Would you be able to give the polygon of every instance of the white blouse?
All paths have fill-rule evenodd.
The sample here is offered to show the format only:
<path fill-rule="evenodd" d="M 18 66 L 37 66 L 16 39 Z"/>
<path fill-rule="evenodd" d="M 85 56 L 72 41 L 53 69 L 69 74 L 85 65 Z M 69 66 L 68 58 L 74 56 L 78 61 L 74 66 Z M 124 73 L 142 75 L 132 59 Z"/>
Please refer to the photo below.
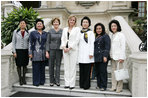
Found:
<path fill-rule="evenodd" d="M 84 33 L 81 33 L 80 38 L 79 47 L 78 58 L 78 62 L 81 63 L 90 63 L 94 62 L 94 56 L 91 60 L 89 57 L 89 55 L 95 56 L 94 55 L 94 46 L 95 36 L 93 32 L 91 31 L 87 31 L 89 32 L 86 32 L 88 36 L 88 43 L 85 42 L 84 37 Z"/>
<path fill-rule="evenodd" d="M 118 32 L 114 34 L 111 34 L 110 38 L 111 36 L 111 53 L 110 51 L 111 58 L 113 58 L 115 60 L 119 60 L 120 59 L 125 60 L 126 58 L 125 52 L 126 48 L 126 42 L 124 34 L 122 32 Z"/>
<path fill-rule="evenodd" d="M 68 40 L 67 35 L 68 31 L 68 27 L 67 27 L 63 29 L 61 40 L 61 44 L 60 48 L 63 49 L 64 49 L 64 46 L 65 48 L 68 41 L 68 43 L 69 48 L 72 48 L 72 50 L 78 50 L 78 45 L 80 34 L 80 28 L 78 27 L 73 27 L 71 31 L 72 32 L 68 32 L 70 33 L 69 38 L 69 40 Z"/>

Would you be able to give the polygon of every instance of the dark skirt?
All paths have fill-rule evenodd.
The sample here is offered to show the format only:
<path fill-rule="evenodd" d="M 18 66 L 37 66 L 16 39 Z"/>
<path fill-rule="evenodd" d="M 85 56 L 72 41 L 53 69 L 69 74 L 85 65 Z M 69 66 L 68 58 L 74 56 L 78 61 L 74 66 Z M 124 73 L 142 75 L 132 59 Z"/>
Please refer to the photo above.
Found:
<path fill-rule="evenodd" d="M 15 59 L 16 63 L 16 66 L 27 66 L 29 62 L 28 49 L 16 49 L 17 58 Z"/>

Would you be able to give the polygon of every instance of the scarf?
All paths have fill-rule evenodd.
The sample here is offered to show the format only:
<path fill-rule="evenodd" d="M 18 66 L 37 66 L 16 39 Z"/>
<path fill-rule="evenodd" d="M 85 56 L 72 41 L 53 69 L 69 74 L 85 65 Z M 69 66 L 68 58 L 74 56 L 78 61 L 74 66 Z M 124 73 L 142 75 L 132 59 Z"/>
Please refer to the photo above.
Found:
<path fill-rule="evenodd" d="M 90 31 L 89 27 L 88 29 L 83 28 L 81 31 L 81 33 L 84 33 L 84 39 L 87 44 L 88 42 L 88 34 L 86 32 Z"/>

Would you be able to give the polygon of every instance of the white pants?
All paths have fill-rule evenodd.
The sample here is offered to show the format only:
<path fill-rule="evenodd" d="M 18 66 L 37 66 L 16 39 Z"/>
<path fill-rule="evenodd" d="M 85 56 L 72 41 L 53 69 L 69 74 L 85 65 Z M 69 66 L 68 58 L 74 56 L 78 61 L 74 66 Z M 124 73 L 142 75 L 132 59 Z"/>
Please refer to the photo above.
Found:
<path fill-rule="evenodd" d="M 76 75 L 76 70 L 77 56 L 78 56 L 77 53 L 79 52 L 75 51 L 70 51 L 70 53 L 63 53 L 64 55 L 64 72 L 65 86 L 75 87 Z"/>

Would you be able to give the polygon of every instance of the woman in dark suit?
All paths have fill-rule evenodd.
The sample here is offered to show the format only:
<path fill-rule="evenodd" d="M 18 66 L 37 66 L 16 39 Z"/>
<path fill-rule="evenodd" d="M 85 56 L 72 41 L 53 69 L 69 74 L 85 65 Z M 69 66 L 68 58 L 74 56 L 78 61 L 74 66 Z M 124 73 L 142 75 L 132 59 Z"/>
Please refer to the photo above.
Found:
<path fill-rule="evenodd" d="M 14 31 L 12 40 L 12 44 L 13 50 L 12 49 L 13 55 L 15 58 L 17 69 L 18 74 L 19 78 L 19 81 L 20 85 L 26 84 L 25 76 L 27 68 L 28 63 L 29 61 L 28 52 L 29 36 L 28 30 L 26 29 L 26 25 L 27 25 L 25 20 L 20 20 L 19 25 L 20 28 L 19 29 Z M 23 72 L 22 74 L 21 68 L 23 68 Z M 23 78 L 22 76 L 23 73 Z"/>
<path fill-rule="evenodd" d="M 106 34 L 104 25 L 101 23 L 97 23 L 94 27 L 94 31 L 96 35 L 96 38 L 94 44 L 94 51 L 95 65 L 97 80 L 97 85 L 100 89 L 102 91 L 106 90 L 107 86 L 107 68 L 108 62 L 110 55 L 109 57 L 110 45 L 111 47 L 110 43 L 111 45 L 110 37 Z"/>
<path fill-rule="evenodd" d="M 33 74 L 33 85 L 35 86 L 44 85 L 45 81 L 45 69 L 46 61 L 45 63 L 46 57 L 46 52 L 45 47 L 46 49 L 45 45 L 46 46 L 47 33 L 44 31 L 43 31 L 45 28 L 43 20 L 39 19 L 36 20 L 35 28 L 36 30 L 31 32 L 30 34 L 29 41 L 30 46 L 29 49 L 29 56 L 32 60 Z"/>

